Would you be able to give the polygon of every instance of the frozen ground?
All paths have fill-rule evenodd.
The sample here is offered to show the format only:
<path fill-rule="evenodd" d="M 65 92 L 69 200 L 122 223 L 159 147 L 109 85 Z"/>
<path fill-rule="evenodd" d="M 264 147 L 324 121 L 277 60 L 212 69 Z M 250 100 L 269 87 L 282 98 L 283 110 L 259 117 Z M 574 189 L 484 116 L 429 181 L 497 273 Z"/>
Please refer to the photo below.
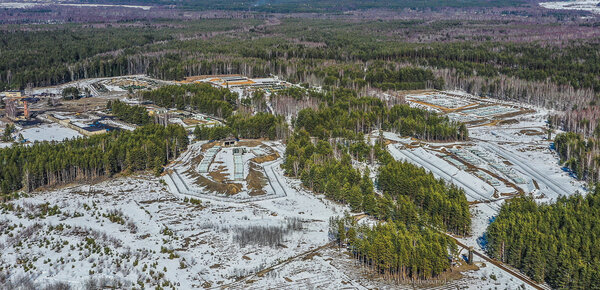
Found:
<path fill-rule="evenodd" d="M 584 183 L 577 180 L 567 172 L 563 171 L 556 153 L 550 149 L 551 142 L 547 140 L 547 117 L 550 112 L 543 109 L 527 106 L 523 113 L 515 116 L 493 118 L 487 125 L 476 125 L 469 128 L 470 141 L 447 143 L 429 143 L 401 137 L 388 132 L 383 133 L 385 138 L 398 143 L 389 145 L 388 149 L 396 159 L 403 159 L 423 167 L 438 177 L 464 188 L 469 201 L 486 201 L 507 198 L 519 193 L 531 194 L 541 201 L 551 201 L 562 195 L 571 195 L 577 192 L 585 193 L 586 189 Z M 453 101 L 459 105 L 466 104 L 457 97 L 463 97 L 474 100 L 479 99 L 457 92 L 447 92 L 451 97 L 443 98 L 438 95 L 431 97 L 422 97 L 419 101 L 443 104 Z M 519 107 L 516 103 L 498 102 L 509 107 Z M 486 100 L 489 109 L 497 105 L 490 100 Z M 375 138 L 379 135 L 374 132 L 371 138 Z M 488 207 L 499 207 L 489 203 Z"/>
<path fill-rule="evenodd" d="M 279 156 L 283 156 L 284 146 L 279 142 L 263 142 L 261 146 L 244 146 L 226 147 L 219 149 L 209 167 L 209 173 L 200 172 L 198 159 L 203 158 L 202 142 L 198 142 L 191 145 L 187 152 L 181 156 L 167 169 L 169 173 L 163 177 L 172 193 L 182 197 L 184 196 L 206 198 L 216 200 L 234 202 L 243 202 L 272 199 L 284 197 L 293 189 L 289 187 L 289 183 L 283 175 L 283 170 L 278 166 L 283 162 L 281 158 L 262 163 L 254 163 L 257 169 L 267 181 L 262 188 L 264 194 L 251 196 L 247 178 L 250 170 L 251 159 L 265 155 L 269 152 L 278 152 Z M 214 173 L 219 176 L 223 176 L 224 180 L 216 183 L 235 184 L 240 185 L 240 191 L 234 194 L 228 194 L 224 192 L 219 192 L 197 180 L 203 179 L 214 181 Z M 246 151 L 241 156 L 241 168 L 243 180 L 234 180 L 234 161 L 233 148 Z"/>
<path fill-rule="evenodd" d="M 421 166 L 434 174 L 438 178 L 444 179 L 464 189 L 469 201 L 482 200 L 487 200 L 491 199 L 494 192 L 494 188 L 475 176 L 457 168 L 423 148 L 411 149 L 399 149 L 398 145 L 390 144 L 387 148 L 394 158 L 407 161 Z"/>
<path fill-rule="evenodd" d="M 40 141 L 61 141 L 72 138 L 81 137 L 82 135 L 76 131 L 62 126 L 57 124 L 44 124 L 42 125 L 25 129 L 16 133 L 21 133 L 26 140 L 31 142 Z"/>
<path fill-rule="evenodd" d="M 114 7 L 133 8 L 145 10 L 149 10 L 153 7 L 151 6 L 124 5 L 104 4 L 89 4 L 67 3 L 60 3 L 60 1 L 50 2 L 39 1 L 37 2 L 6 2 L 0 3 L 0 8 L 15 9 L 29 8 L 37 6 L 43 6 L 51 4 L 54 5 L 68 6 L 87 7 Z"/>
<path fill-rule="evenodd" d="M 77 4 L 69 3 L 61 3 L 55 5 L 59 5 L 66 6 L 87 7 L 116 7 L 129 8 L 133 8 L 145 10 L 149 10 L 153 7 L 152 6 L 148 6 L 128 5 L 124 5 L 104 4 L 85 4 L 75 3 Z"/>
<path fill-rule="evenodd" d="M 572 1 L 564 1 L 546 2 L 542 2 L 538 4 L 543 7 L 548 9 L 569 10 L 575 10 L 588 11 L 594 13 L 600 13 L 600 1 L 596 0 L 576 0 Z"/>
<path fill-rule="evenodd" d="M 117 179 L 90 186 L 83 185 L 40 194 L 10 202 L 1 212 L 0 263 L 15 277 L 28 276 L 37 283 L 49 283 L 55 281 L 67 281 L 77 287 L 91 277 L 106 277 L 122 283 L 122 287 L 131 287 L 139 281 L 152 284 L 174 285 L 181 289 L 187 289 L 210 285 L 214 286 L 233 282 L 238 278 L 257 272 L 286 259 L 329 243 L 328 222 L 329 217 L 343 214 L 343 208 L 300 190 L 292 192 L 284 199 L 241 204 L 207 201 L 192 203 L 175 198 L 156 178 L 143 177 Z M 290 187 L 297 187 L 295 182 L 289 181 Z"/>

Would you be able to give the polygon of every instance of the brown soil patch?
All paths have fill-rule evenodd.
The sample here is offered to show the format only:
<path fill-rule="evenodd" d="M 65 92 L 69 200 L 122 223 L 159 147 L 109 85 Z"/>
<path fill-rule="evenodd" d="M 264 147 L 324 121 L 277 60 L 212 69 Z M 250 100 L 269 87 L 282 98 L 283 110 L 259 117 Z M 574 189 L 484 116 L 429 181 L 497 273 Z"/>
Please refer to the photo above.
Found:
<path fill-rule="evenodd" d="M 267 155 L 256 157 L 250 160 L 256 163 L 262 163 L 266 162 L 273 161 L 279 158 L 280 156 L 276 151 L 275 153 Z"/>
<path fill-rule="evenodd" d="M 263 276 L 272 271 L 272 268 L 269 268 L 264 270 L 263 270 L 257 273 L 257 276 L 260 277 L 265 277 Z"/>
<path fill-rule="evenodd" d="M 204 152 L 209 149 L 217 145 L 219 145 L 219 142 L 214 141 L 212 142 L 203 144 L 201 147 L 201 151 Z"/>
<path fill-rule="evenodd" d="M 414 99 L 410 101 L 413 102 L 432 107 L 442 110 L 442 111 L 448 113 L 446 112 L 460 111 L 480 106 L 479 105 L 478 103 L 472 103 L 456 108 L 450 108 L 433 104 L 429 103 L 425 101 L 418 101 Z"/>
<path fill-rule="evenodd" d="M 186 173 L 190 175 L 191 177 L 195 179 L 195 184 L 202 186 L 209 190 L 219 193 L 225 194 L 232 195 L 239 193 L 242 189 L 242 184 L 236 183 L 222 183 L 216 182 L 210 179 L 203 176 L 195 171 L 190 169 Z"/>
<path fill-rule="evenodd" d="M 192 167 L 194 167 L 198 166 L 202 160 L 204 156 L 203 154 L 199 154 L 195 156 L 191 159 L 190 165 L 191 163 Z"/>
<path fill-rule="evenodd" d="M 539 190 L 540 189 L 539 185 L 535 179 L 532 179 L 533 183 L 535 187 L 535 188 Z"/>
<path fill-rule="evenodd" d="M 518 132 L 521 134 L 523 134 L 529 136 L 536 136 L 543 135 L 544 133 L 540 131 L 532 129 L 524 129 Z"/>
<path fill-rule="evenodd" d="M 498 123 L 501 125 L 506 125 L 517 124 L 520 122 L 517 120 L 513 119 L 509 119 L 507 120 L 503 120 Z"/>
<path fill-rule="evenodd" d="M 302 258 L 302 261 L 311 260 L 316 256 L 320 256 L 319 257 L 322 255 L 318 252 L 314 252 L 312 253 L 311 253 L 307 255 Z"/>
<path fill-rule="evenodd" d="M 457 280 L 462 278 L 464 276 L 460 273 L 462 272 L 480 270 L 478 269 L 480 268 L 475 265 L 470 265 L 467 263 L 463 261 L 458 261 L 459 265 L 455 267 L 452 267 L 446 271 L 442 273 L 435 279 L 443 281 Z"/>
<path fill-rule="evenodd" d="M 248 175 L 246 179 L 248 186 L 250 196 L 255 196 L 267 194 L 265 193 L 264 188 L 267 184 L 267 180 L 265 176 L 261 170 L 259 166 L 254 163 L 250 163 L 249 171 Z"/>
<path fill-rule="evenodd" d="M 364 218 L 368 216 L 365 214 L 362 214 L 354 216 L 354 219 L 357 221 L 362 220 L 360 219 Z"/>
<path fill-rule="evenodd" d="M 262 145 L 262 141 L 264 140 L 258 139 L 254 140 L 245 140 L 237 142 L 237 145 L 235 146 L 255 147 Z"/>
<path fill-rule="evenodd" d="M 223 183 L 227 181 L 228 181 L 228 175 L 224 173 L 223 173 L 226 169 L 226 167 L 224 166 L 220 166 L 215 169 L 217 170 L 210 171 L 208 174 L 213 180 L 219 183 Z"/>
<path fill-rule="evenodd" d="M 194 119 L 184 119 L 183 122 L 187 125 L 195 125 L 207 123 L 205 122 L 200 120 Z"/>

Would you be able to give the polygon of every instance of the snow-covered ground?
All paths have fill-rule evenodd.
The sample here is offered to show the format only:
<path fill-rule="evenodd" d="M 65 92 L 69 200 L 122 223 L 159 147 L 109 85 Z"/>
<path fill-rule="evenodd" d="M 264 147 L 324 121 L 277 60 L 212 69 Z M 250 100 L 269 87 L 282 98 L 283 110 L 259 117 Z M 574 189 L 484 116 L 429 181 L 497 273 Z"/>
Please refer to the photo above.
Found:
<path fill-rule="evenodd" d="M 62 141 L 66 139 L 70 139 L 83 136 L 79 132 L 62 126 L 58 124 L 44 124 L 39 126 L 28 128 L 18 132 L 23 135 L 24 139 L 31 142 L 40 141 Z"/>
<path fill-rule="evenodd" d="M 191 145 L 187 152 L 181 156 L 166 170 L 170 173 L 164 176 L 164 180 L 173 194 L 183 197 L 185 196 L 206 198 L 214 200 L 236 202 L 243 202 L 272 199 L 285 197 L 293 189 L 289 188 L 289 183 L 285 182 L 283 172 L 279 166 L 282 162 L 281 158 L 262 163 L 256 163 L 257 169 L 266 180 L 266 184 L 262 188 L 263 194 L 251 196 L 247 179 L 250 169 L 250 160 L 256 157 L 267 155 L 266 148 L 258 146 L 245 146 L 227 147 L 219 149 L 209 167 L 209 172 L 200 172 L 198 164 L 193 159 L 203 157 L 202 148 L 203 142 L 198 142 Z M 205 179 L 214 181 L 214 177 L 210 174 L 222 176 L 225 180 L 217 182 L 240 186 L 240 190 L 234 194 L 216 191 L 199 181 L 198 174 Z M 235 167 L 233 148 L 246 151 L 240 155 L 242 178 L 236 181 L 234 171 Z M 285 148 L 281 142 L 263 142 L 262 146 L 267 146 L 268 150 L 272 150 L 282 156 Z"/>
<path fill-rule="evenodd" d="M 329 217 L 343 214 L 344 208 L 301 190 L 290 191 L 286 198 L 241 204 L 204 200 L 198 205 L 174 197 L 158 179 L 147 177 L 135 177 L 111 180 L 92 186 L 83 185 L 34 195 L 11 202 L 11 209 L 4 209 L 0 221 L 3 231 L 0 237 L 0 264 L 5 265 L 14 277 L 29 276 L 36 282 L 70 281 L 74 286 L 78 286 L 91 277 L 107 277 L 122 281 L 123 287 L 128 288 L 139 281 L 150 283 L 171 283 L 181 289 L 187 289 L 233 282 L 238 278 L 257 272 L 288 258 L 329 243 L 328 222 Z M 253 244 L 253 240 L 268 240 L 255 237 L 269 229 L 274 232 L 278 229 L 282 229 L 281 240 L 269 245 Z M 297 182 L 289 181 L 290 189 L 298 186 Z M 56 206 L 58 211 L 46 210 Z M 276 240 L 278 235 L 273 233 L 271 238 Z"/>
<path fill-rule="evenodd" d="M 103 119 L 105 120 L 100 121 L 100 123 L 116 127 L 126 130 L 131 131 L 135 130 L 136 128 L 134 125 L 126 123 L 121 121 L 108 119 Z"/>
<path fill-rule="evenodd" d="M 588 11 L 594 13 L 600 13 L 600 5 L 599 7 L 600 1 L 598 0 L 575 0 L 571 1 L 564 1 L 542 2 L 538 4 L 543 7 L 548 9 L 569 10 L 575 10 Z"/>
<path fill-rule="evenodd" d="M 406 98 L 445 107 L 458 107 L 471 106 L 475 101 L 486 105 L 481 109 L 505 108 L 514 112 L 518 108 L 522 108 L 520 115 L 492 116 L 485 125 L 473 124 L 469 127 L 470 142 L 429 143 L 401 137 L 389 132 L 384 132 L 384 138 L 399 143 L 389 145 L 388 149 L 395 158 L 405 160 L 426 168 L 436 176 L 464 188 L 469 201 L 485 201 L 494 199 L 503 199 L 518 193 L 532 194 L 541 201 L 551 201 L 562 195 L 571 195 L 577 192 L 586 192 L 585 184 L 577 180 L 568 173 L 562 170 L 557 154 L 550 147 L 550 143 L 547 139 L 547 116 L 552 113 L 545 109 L 489 99 L 483 99 L 458 91 L 450 91 L 440 93 L 430 92 Z M 375 131 L 371 136 L 372 139 L 379 137 Z M 465 161 L 472 166 L 463 165 Z M 499 208 L 493 204 L 487 206 Z M 460 111 L 463 115 L 467 111 Z"/>
<path fill-rule="evenodd" d="M 105 4 L 91 4 L 71 3 L 62 3 L 58 4 L 55 5 L 59 5 L 66 6 L 87 7 L 113 7 L 132 8 L 145 10 L 149 10 L 153 7 L 151 6 L 130 5 L 125 5 Z"/>
<path fill-rule="evenodd" d="M 0 4 L 0 8 L 11 9 L 17 9 L 30 8 L 35 6 L 39 4 L 37 3 L 33 3 L 13 2 L 3 2 L 1 3 Z"/>
<path fill-rule="evenodd" d="M 453 166 L 447 162 L 428 151 L 422 148 L 412 149 L 399 149 L 397 145 L 392 144 L 387 147 L 394 158 L 417 164 L 432 172 L 436 177 L 444 179 L 464 189 L 469 201 L 483 200 L 487 200 L 491 199 L 494 192 L 494 188 L 480 179 L 473 175 Z"/>

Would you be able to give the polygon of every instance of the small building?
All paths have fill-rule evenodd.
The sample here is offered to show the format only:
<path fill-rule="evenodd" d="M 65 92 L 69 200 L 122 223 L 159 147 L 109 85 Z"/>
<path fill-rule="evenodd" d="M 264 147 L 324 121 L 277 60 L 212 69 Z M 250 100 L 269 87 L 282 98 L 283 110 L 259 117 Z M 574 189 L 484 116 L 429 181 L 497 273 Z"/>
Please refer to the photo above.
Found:
<path fill-rule="evenodd" d="M 226 147 L 234 146 L 236 145 L 238 140 L 234 138 L 228 138 L 224 140 L 223 141 L 223 146 Z M 240 148 L 235 148 L 234 151 L 238 149 Z"/>

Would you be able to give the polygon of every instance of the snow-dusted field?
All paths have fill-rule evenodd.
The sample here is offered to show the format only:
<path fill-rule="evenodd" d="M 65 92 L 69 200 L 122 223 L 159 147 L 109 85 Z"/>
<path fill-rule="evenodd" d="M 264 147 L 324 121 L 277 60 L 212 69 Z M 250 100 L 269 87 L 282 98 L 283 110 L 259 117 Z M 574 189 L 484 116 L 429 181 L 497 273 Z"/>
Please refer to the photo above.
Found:
<path fill-rule="evenodd" d="M 17 133 L 21 133 L 26 140 L 31 142 L 40 141 L 62 141 L 66 139 L 70 139 L 83 136 L 79 132 L 62 126 L 58 124 L 44 124 L 39 126 L 25 129 Z"/>
<path fill-rule="evenodd" d="M 30 8 L 35 6 L 39 4 L 35 3 L 31 3 L 15 2 L 3 2 L 1 3 L 0 4 L 0 8 L 11 9 L 17 9 Z"/>
<path fill-rule="evenodd" d="M 242 204 L 207 201 L 195 204 L 176 198 L 154 177 L 116 179 L 92 186 L 82 185 L 34 195 L 11 202 L 2 211 L 0 222 L 2 233 L 0 237 L 0 263 L 14 278 L 27 276 L 37 283 L 50 283 L 54 281 L 67 281 L 74 286 L 80 286 L 91 277 L 106 277 L 121 283 L 122 287 L 130 287 L 137 283 L 174 285 L 181 289 L 230 283 L 241 277 L 255 273 L 279 262 L 328 243 L 328 217 L 342 215 L 343 208 L 301 190 L 295 191 L 284 199 L 272 200 Z M 254 240 L 265 243 L 270 239 L 250 236 L 260 234 L 274 240 L 270 245 L 254 244 Z M 291 186 L 298 186 L 290 181 Z"/>
<path fill-rule="evenodd" d="M 153 7 L 151 6 L 128 5 L 124 5 L 104 4 L 90 4 L 70 3 L 61 3 L 56 5 L 66 6 L 85 7 L 113 7 L 132 8 L 145 10 L 149 10 Z"/>
<path fill-rule="evenodd" d="M 550 143 L 547 139 L 547 115 L 553 112 L 544 109 L 513 103 L 480 98 L 458 91 L 448 91 L 439 93 L 431 92 L 416 96 L 407 96 L 408 100 L 416 99 L 420 102 L 454 108 L 480 102 L 486 105 L 479 110 L 495 111 L 498 107 L 512 114 L 491 115 L 486 122 L 469 125 L 470 142 L 429 143 L 401 137 L 389 132 L 384 133 L 384 138 L 399 143 L 389 145 L 388 149 L 395 158 L 405 160 L 423 167 L 438 177 L 463 188 L 469 201 L 487 201 L 507 198 L 518 193 L 532 194 L 541 201 L 551 201 L 561 195 L 571 195 L 577 192 L 586 192 L 585 184 L 575 179 L 562 169 L 557 155 L 550 147 Z M 487 207 L 499 209 L 499 205 L 488 204 Z M 371 138 L 376 138 L 379 134 L 375 132 Z M 459 112 L 468 115 L 469 110 Z M 469 163 L 469 167 L 462 162 Z"/>
<path fill-rule="evenodd" d="M 600 1 L 596 0 L 575 0 L 571 1 L 564 1 L 546 2 L 542 2 L 538 4 L 543 7 L 548 9 L 569 10 L 575 10 L 588 11 L 594 13 L 600 13 Z"/>

